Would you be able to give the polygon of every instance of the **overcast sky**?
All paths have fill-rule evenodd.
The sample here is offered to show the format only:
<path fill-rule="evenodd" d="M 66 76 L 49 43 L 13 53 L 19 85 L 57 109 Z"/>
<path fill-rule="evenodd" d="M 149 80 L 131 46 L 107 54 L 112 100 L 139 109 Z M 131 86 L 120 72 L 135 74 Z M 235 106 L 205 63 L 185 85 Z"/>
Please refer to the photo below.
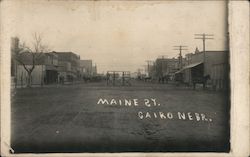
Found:
<path fill-rule="evenodd" d="M 20 40 L 29 43 L 32 32 L 37 32 L 42 33 L 44 41 L 55 51 L 71 51 L 79 55 L 83 59 L 92 59 L 97 66 L 99 74 L 108 70 L 125 70 L 134 71 L 146 65 L 146 60 L 154 60 L 159 56 L 164 55 L 170 57 L 177 57 L 178 52 L 172 49 L 174 45 L 187 45 L 189 50 L 183 53 L 194 52 L 196 46 L 202 51 L 202 40 L 194 40 L 194 34 L 199 33 L 205 33 L 214 34 L 214 40 L 207 40 L 207 50 L 225 50 L 226 36 L 226 3 L 222 1 L 177 1 L 173 2 L 169 1 L 150 2 L 146 1 L 142 2 L 134 1 L 121 2 L 115 1 L 41 1 L 29 1 L 23 2 L 17 0 L 14 6 L 14 19 L 16 24 L 13 36 L 18 36 Z"/>

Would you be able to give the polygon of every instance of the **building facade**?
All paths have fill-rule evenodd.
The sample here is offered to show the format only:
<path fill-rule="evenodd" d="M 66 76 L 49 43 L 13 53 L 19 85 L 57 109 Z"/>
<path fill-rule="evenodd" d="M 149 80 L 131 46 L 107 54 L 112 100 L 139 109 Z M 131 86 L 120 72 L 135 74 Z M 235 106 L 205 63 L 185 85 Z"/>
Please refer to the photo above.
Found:
<path fill-rule="evenodd" d="M 156 78 L 162 77 L 168 75 L 173 75 L 177 70 L 178 72 L 179 64 L 179 60 L 175 58 L 157 58 L 154 65 L 155 67 L 156 68 L 151 68 L 155 70 L 155 74 Z"/>
<path fill-rule="evenodd" d="M 80 56 L 72 52 L 58 52 L 52 51 L 58 55 L 58 67 L 59 79 L 64 81 L 65 82 L 72 82 L 72 81 L 80 79 Z"/>
<path fill-rule="evenodd" d="M 15 37 L 12 37 L 11 40 L 11 77 L 15 77 L 16 76 L 16 72 L 18 71 L 16 71 L 18 63 L 17 62 L 16 57 L 15 59 L 17 52 L 18 54 L 19 48 L 19 38 Z"/>
<path fill-rule="evenodd" d="M 34 53 L 35 58 L 36 58 L 34 62 L 34 68 L 31 74 L 31 84 L 34 85 L 40 85 L 57 83 L 58 79 L 58 74 L 57 70 L 58 66 L 58 57 L 56 53 L 50 52 L 52 53 Z M 31 69 L 33 65 L 33 58 L 32 54 L 28 53 L 23 53 L 22 56 L 21 61 L 23 63 L 18 62 L 18 64 L 16 70 L 16 84 L 20 86 L 25 86 L 27 85 L 28 77 L 28 73 L 26 69 L 24 68 Z"/>
<path fill-rule="evenodd" d="M 229 55 L 228 57 L 229 52 L 227 51 L 210 51 L 200 52 L 196 49 L 195 53 L 190 53 L 186 55 L 186 65 L 177 73 L 181 73 L 183 77 L 183 82 L 188 84 L 192 84 L 194 77 L 200 77 L 209 76 L 210 80 L 207 82 L 215 88 L 226 88 L 228 81 L 228 67 L 229 69 L 228 60 Z"/>
<path fill-rule="evenodd" d="M 97 74 L 97 66 L 95 65 L 93 66 L 92 67 L 92 76 L 96 76 Z"/>
<path fill-rule="evenodd" d="M 80 60 L 80 73 L 83 79 L 83 77 L 91 77 L 93 73 L 93 69 L 92 60 Z"/>

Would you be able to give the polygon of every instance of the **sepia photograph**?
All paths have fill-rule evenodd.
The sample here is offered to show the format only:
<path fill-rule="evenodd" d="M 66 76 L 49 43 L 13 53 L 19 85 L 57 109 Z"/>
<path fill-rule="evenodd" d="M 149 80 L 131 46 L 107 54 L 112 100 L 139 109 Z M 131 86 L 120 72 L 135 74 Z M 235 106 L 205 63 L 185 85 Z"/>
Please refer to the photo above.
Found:
<path fill-rule="evenodd" d="M 37 153 L 114 153 L 185 152 L 189 153 L 194 152 L 229 153 L 231 149 L 231 97 L 232 91 L 230 73 L 230 53 L 228 17 L 228 1 L 81 1 L 13 0 L 9 6 L 11 11 L 11 32 L 7 34 L 9 39 L 10 65 L 10 141 L 9 148 L 10 154 Z"/>

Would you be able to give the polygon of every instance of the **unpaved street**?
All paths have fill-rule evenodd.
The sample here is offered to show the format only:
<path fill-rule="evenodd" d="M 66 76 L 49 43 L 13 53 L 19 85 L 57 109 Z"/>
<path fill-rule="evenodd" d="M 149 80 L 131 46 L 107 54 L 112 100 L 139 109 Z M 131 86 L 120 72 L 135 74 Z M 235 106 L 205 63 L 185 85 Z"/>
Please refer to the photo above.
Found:
<path fill-rule="evenodd" d="M 190 88 L 182 87 L 178 87 L 172 84 L 168 85 L 164 85 L 140 82 L 131 86 L 125 87 L 109 87 L 102 83 L 94 83 L 70 85 L 26 89 L 17 89 L 16 94 L 12 101 L 12 148 L 17 152 L 107 152 L 148 151 L 226 151 L 230 148 L 227 143 L 229 133 L 228 114 L 229 103 L 226 99 L 226 95 L 218 92 L 199 89 L 195 91 Z M 137 104 L 125 105 L 124 101 L 133 101 L 136 98 Z M 98 102 L 100 99 L 109 101 L 104 103 Z"/>

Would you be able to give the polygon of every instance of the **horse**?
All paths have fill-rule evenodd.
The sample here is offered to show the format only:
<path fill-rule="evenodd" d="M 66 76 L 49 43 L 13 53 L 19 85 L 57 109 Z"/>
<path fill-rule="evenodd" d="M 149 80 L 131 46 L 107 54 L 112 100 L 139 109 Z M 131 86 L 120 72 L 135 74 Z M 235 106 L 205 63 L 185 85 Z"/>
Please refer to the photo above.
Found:
<path fill-rule="evenodd" d="M 192 80 L 193 84 L 193 88 L 195 91 L 196 87 L 196 84 L 203 84 L 203 89 L 207 89 L 206 88 L 207 81 L 211 79 L 210 76 L 211 75 L 206 75 L 202 77 L 194 77 Z"/>
<path fill-rule="evenodd" d="M 85 83 L 88 82 L 92 81 L 91 80 L 91 78 L 87 76 L 83 76 L 83 79 Z"/>
<path fill-rule="evenodd" d="M 145 77 L 144 80 L 145 82 L 150 81 L 151 81 L 152 78 L 149 76 L 147 77 Z"/>
<path fill-rule="evenodd" d="M 167 75 L 159 77 L 158 82 L 164 84 L 165 82 L 168 83 L 169 79 L 169 75 Z"/>

